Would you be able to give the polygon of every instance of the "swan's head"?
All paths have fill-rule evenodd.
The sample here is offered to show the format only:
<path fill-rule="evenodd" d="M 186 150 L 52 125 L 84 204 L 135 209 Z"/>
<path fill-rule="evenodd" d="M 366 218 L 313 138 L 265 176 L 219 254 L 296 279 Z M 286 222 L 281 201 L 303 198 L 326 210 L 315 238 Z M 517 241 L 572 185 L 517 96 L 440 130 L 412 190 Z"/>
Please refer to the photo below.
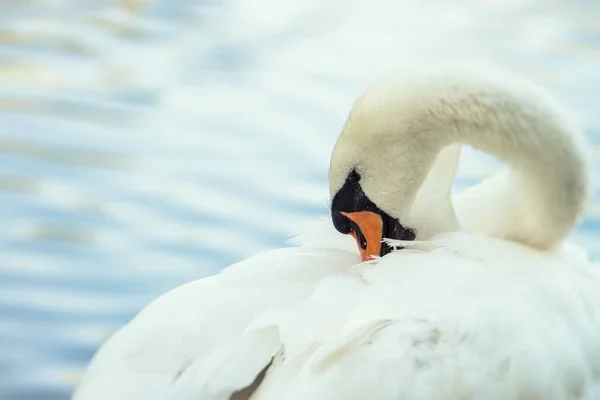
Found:
<path fill-rule="evenodd" d="M 425 240 L 437 234 L 459 228 L 449 195 L 459 159 L 458 143 L 464 143 L 495 156 L 508 165 L 509 170 L 478 186 L 472 194 L 480 204 L 474 202 L 466 203 L 471 208 L 460 210 L 470 228 L 485 235 L 511 240 L 539 248 L 550 248 L 561 242 L 581 217 L 588 195 L 589 182 L 583 137 L 565 110 L 549 94 L 532 84 L 505 71 L 484 65 L 445 65 L 439 68 L 426 66 L 371 86 L 356 102 L 336 143 L 331 158 L 329 176 L 332 219 L 337 231 L 355 236 L 363 260 L 387 254 L 392 249 L 381 243 L 384 238 L 402 240 Z"/>
<path fill-rule="evenodd" d="M 410 99 L 420 99 L 409 92 L 399 95 L 394 83 L 384 82 L 372 87 L 357 100 L 336 143 L 331 157 L 329 175 L 332 220 L 335 227 L 340 233 L 352 235 L 356 239 L 363 262 L 375 256 L 383 256 L 393 250 L 383 239 L 408 240 L 425 239 L 443 231 L 454 230 L 458 224 L 450 201 L 450 191 L 457 167 L 460 153 L 460 146 L 451 146 L 439 153 L 447 145 L 429 142 L 420 126 L 435 129 L 434 125 L 423 125 L 422 121 Z"/>

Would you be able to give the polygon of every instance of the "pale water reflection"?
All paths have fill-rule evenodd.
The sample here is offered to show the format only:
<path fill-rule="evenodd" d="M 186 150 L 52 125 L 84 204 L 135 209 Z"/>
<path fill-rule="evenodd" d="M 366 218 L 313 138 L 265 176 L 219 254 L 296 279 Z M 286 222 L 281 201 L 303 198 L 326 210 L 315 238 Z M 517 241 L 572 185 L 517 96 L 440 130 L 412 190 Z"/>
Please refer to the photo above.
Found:
<path fill-rule="evenodd" d="M 495 0 L 476 1 L 320 0 L 227 0 L 97 0 L 7 1 L 0 3 L 0 359 L 0 399 L 66 399 L 89 358 L 106 337 L 158 294 L 189 280 L 211 274 L 230 263 L 262 250 L 285 245 L 287 234 L 301 223 L 326 211 L 328 154 L 354 97 L 370 82 L 410 61 L 441 62 L 461 56 L 485 57 L 502 63 L 546 85 L 573 109 L 585 128 L 596 161 L 600 150 L 600 118 L 597 111 L 600 80 L 600 5 L 597 1 Z M 600 255 L 600 206 L 597 201 L 575 236 L 597 259 Z M 459 185 L 469 184 L 497 167 L 491 160 L 471 152 L 466 155 Z"/>

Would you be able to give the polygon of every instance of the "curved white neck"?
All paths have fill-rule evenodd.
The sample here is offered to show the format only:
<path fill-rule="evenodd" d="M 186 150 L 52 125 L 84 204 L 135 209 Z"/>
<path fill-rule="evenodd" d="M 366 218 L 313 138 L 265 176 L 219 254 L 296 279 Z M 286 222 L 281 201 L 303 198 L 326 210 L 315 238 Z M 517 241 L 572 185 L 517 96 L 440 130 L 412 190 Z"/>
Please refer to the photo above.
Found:
<path fill-rule="evenodd" d="M 387 98 L 381 121 L 388 124 L 387 131 L 380 130 L 380 135 L 388 144 L 382 154 L 397 161 L 385 168 L 393 167 L 401 182 L 387 197 L 413 199 L 407 203 L 395 206 L 393 200 L 382 203 L 396 215 L 411 215 L 410 207 L 415 208 L 414 200 L 434 163 L 437 154 L 449 145 L 461 143 L 496 156 L 508 166 L 507 170 L 486 180 L 457 199 L 456 206 L 460 219 L 470 228 L 483 234 L 515 241 L 538 248 L 550 248 L 561 242 L 579 220 L 588 199 L 588 171 L 584 153 L 582 133 L 571 123 L 567 114 L 546 92 L 522 80 L 500 74 L 492 78 L 486 73 L 480 77 L 475 74 L 437 75 L 396 88 L 394 96 L 386 89 Z M 367 112 L 374 107 L 367 105 Z"/>

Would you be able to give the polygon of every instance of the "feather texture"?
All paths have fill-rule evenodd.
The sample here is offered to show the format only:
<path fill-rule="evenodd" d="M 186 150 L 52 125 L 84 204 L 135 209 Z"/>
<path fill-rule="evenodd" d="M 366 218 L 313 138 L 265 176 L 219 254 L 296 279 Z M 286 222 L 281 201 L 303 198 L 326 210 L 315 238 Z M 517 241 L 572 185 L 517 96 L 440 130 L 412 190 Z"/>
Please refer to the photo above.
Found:
<path fill-rule="evenodd" d="M 252 399 L 429 399 L 440 398 L 507 399 L 566 399 L 591 397 L 600 377 L 600 278 L 598 270 L 583 257 L 574 257 L 575 247 L 566 247 L 552 254 L 539 252 L 513 243 L 461 233 L 446 234 L 368 263 L 359 264 L 356 252 L 305 245 L 261 254 L 232 266 L 219 275 L 182 286 L 155 301 L 105 345 L 97 355 L 74 399 L 78 400 L 107 399 L 229 399 L 232 394 L 251 384 L 264 367 L 273 361 Z M 337 234 L 324 225 L 310 237 L 319 237 L 321 244 Z"/>

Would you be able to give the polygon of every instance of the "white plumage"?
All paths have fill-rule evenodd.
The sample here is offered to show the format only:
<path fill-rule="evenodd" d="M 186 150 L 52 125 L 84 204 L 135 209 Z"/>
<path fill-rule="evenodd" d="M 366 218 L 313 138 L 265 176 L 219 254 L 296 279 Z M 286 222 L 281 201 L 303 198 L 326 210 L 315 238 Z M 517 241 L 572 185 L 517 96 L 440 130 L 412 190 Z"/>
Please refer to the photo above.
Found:
<path fill-rule="evenodd" d="M 229 267 L 220 275 L 187 284 L 159 298 L 107 343 L 91 365 L 76 399 L 228 399 L 232 393 L 249 385 L 276 353 L 275 359 L 254 399 L 385 399 L 492 398 L 554 399 L 581 398 L 597 381 L 600 369 L 600 279 L 597 270 L 579 255 L 563 251 L 562 256 L 543 254 L 499 240 L 456 233 L 437 239 L 427 252 L 403 250 L 369 263 L 356 264 L 357 255 L 344 250 L 304 247 L 277 250 L 261 254 Z"/>
<path fill-rule="evenodd" d="M 410 214 L 393 216 L 418 225 L 417 241 L 400 243 L 406 248 L 361 264 L 353 240 L 334 231 L 329 220 L 323 220 L 299 238 L 299 246 L 262 253 L 227 268 L 219 275 L 186 284 L 157 299 L 110 339 L 96 355 L 74 397 L 78 400 L 151 400 L 155 399 L 216 400 L 251 398 L 255 400 L 351 399 L 594 399 L 596 387 L 600 382 L 600 273 L 579 247 L 563 243 L 540 249 L 494 236 L 494 229 L 472 228 L 487 235 L 458 230 L 448 192 L 455 172 L 458 153 L 452 147 L 441 154 L 428 176 L 419 183 Z M 388 205 L 394 198 L 386 198 L 381 189 L 399 182 L 383 182 L 363 168 L 365 184 L 366 192 Z M 574 224 L 579 216 L 587 186 L 571 186 L 583 193 L 571 195 L 573 210 L 561 210 Z M 478 201 L 471 191 L 458 208 L 459 219 L 469 222 L 469 201 Z M 584 162 L 576 145 L 562 153 L 575 155 L 574 162 Z M 352 124 L 345 125 L 347 139 L 349 125 L 369 126 L 356 121 L 356 106 Z M 556 240 L 557 236 L 544 231 L 542 236 Z M 332 161 L 333 181 L 337 179 L 336 165 Z M 564 218 L 557 229 L 566 230 Z"/>

